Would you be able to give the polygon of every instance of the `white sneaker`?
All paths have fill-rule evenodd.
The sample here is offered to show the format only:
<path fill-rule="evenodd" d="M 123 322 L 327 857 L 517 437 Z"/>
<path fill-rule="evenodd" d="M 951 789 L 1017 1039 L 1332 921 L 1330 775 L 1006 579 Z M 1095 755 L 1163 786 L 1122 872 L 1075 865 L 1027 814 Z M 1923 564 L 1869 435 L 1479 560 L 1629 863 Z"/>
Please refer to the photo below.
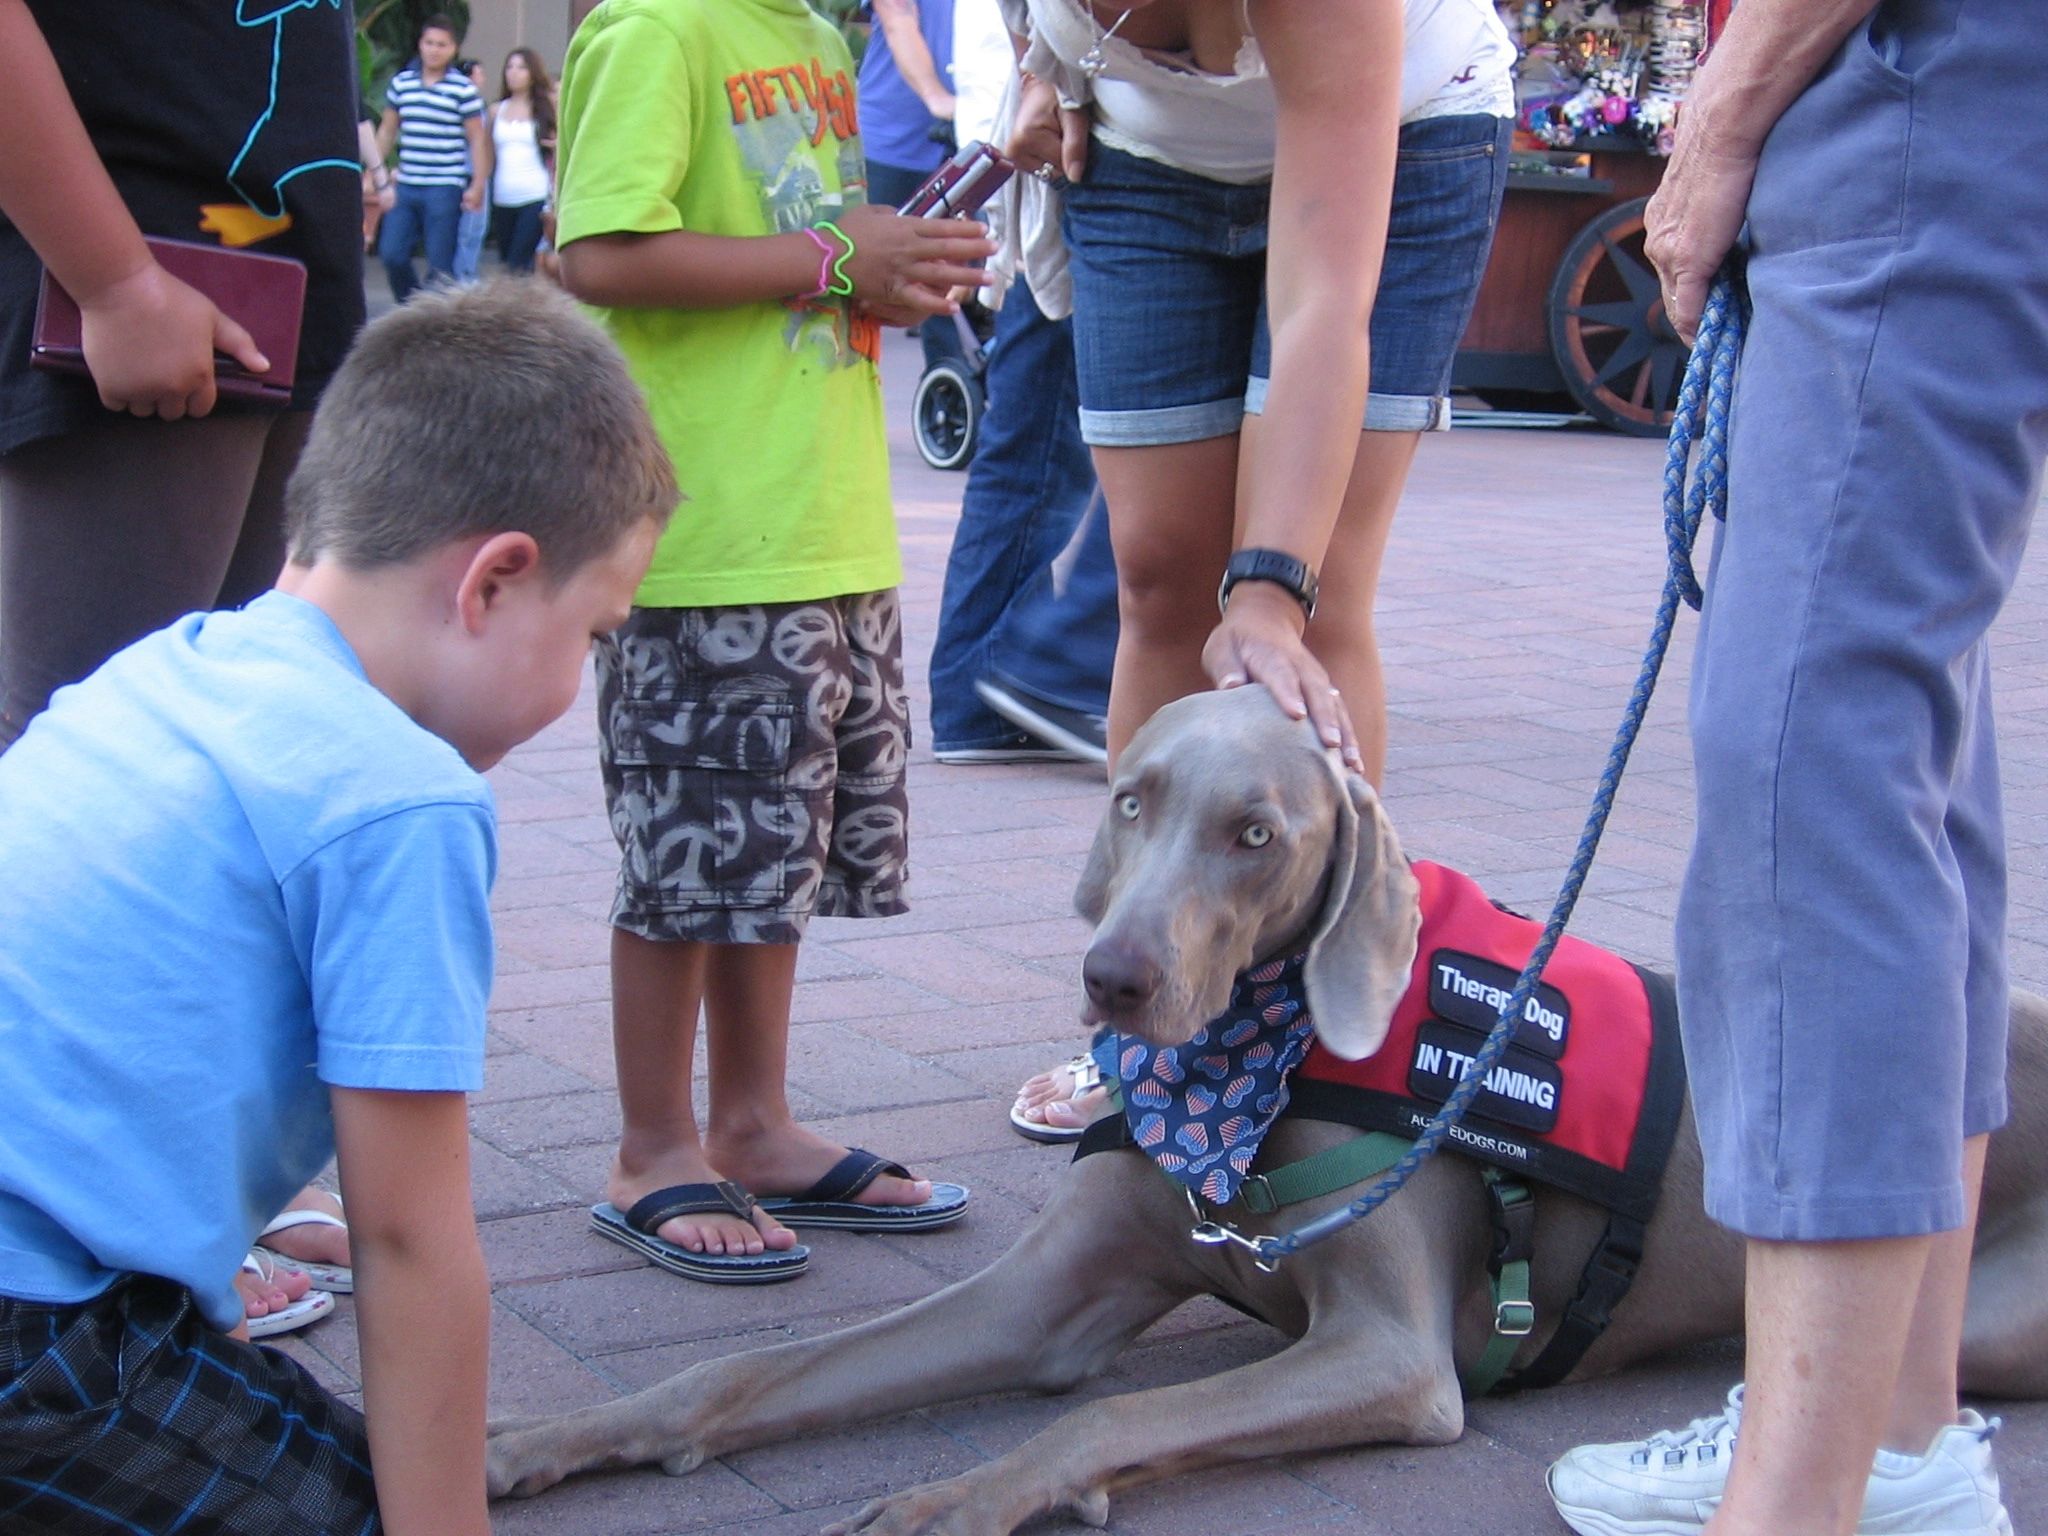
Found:
<path fill-rule="evenodd" d="M 1723 1413 L 1695 1420 L 1682 1430 L 1658 1432 L 1643 1440 L 1577 1447 L 1556 1461 L 1547 1472 L 1546 1483 L 1562 1518 L 1580 1536 L 1689 1536 L 1700 1531 L 1721 1500 L 1740 1417 L 1744 1390 L 1740 1383 L 1731 1390 Z"/>
<path fill-rule="evenodd" d="M 1986 1420 L 1974 1410 L 1964 1409 L 1958 1423 L 1940 1430 L 1922 1456 L 1880 1450 L 1876 1456 L 1857 1529 L 1858 1536 L 2013 1536 L 2013 1526 L 2002 1504 L 1999 1481 L 1991 1463 L 1990 1443 L 2001 1424 L 1998 1419 Z"/>
<path fill-rule="evenodd" d="M 1638 1441 L 1578 1447 L 1550 1467 L 1546 1483 L 1562 1518 L 1579 1536 L 1695 1536 L 1720 1504 L 1742 1412 L 1743 1387 L 1736 1385 L 1722 1413 Z M 1857 1536 L 2013 1536 L 1988 1448 L 1999 1422 L 1964 1409 L 1959 1422 L 1942 1430 L 1920 1457 L 1881 1450 L 1874 1461 Z"/>

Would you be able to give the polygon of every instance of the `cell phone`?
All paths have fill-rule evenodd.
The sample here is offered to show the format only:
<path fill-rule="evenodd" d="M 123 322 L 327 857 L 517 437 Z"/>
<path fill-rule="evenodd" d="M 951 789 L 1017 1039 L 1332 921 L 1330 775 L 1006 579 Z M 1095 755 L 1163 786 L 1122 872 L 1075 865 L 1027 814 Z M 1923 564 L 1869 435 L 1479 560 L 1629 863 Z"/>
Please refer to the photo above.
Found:
<path fill-rule="evenodd" d="M 974 141 L 962 147 L 937 169 L 898 211 L 906 215 L 943 218 L 967 218 L 975 214 L 1015 173 L 1015 164 L 985 142 Z"/>

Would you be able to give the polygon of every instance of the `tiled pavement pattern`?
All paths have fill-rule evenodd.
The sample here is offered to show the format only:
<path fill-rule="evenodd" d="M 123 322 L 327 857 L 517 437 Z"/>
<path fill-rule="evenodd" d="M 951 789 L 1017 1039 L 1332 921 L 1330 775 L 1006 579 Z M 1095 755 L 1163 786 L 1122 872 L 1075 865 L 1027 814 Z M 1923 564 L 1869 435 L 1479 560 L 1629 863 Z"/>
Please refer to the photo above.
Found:
<path fill-rule="evenodd" d="M 665 1276 L 586 1230 L 615 1132 L 604 921 L 615 860 L 596 771 L 590 700 L 493 773 L 503 825 L 490 1069 L 473 1111 L 476 1204 L 494 1289 L 493 1412 L 562 1411 L 647 1385 L 696 1360 L 835 1328 L 885 1311 L 988 1264 L 1038 1207 L 1067 1154 L 1016 1138 L 1004 1116 L 1017 1081 L 1075 1048 L 1081 926 L 1069 899 L 1103 797 L 1100 778 L 1082 767 L 940 767 L 922 739 L 913 757 L 914 913 L 888 922 L 821 921 L 803 951 L 791 1064 L 792 1099 L 819 1131 L 973 1186 L 974 1212 L 951 1232 L 893 1237 L 812 1233 L 813 1269 L 797 1283 L 756 1289 L 713 1288 Z M 1387 800 L 1409 850 L 1468 870 L 1502 900 L 1546 911 L 1639 661 L 1660 579 L 1659 447 L 1595 433 L 1461 431 L 1425 442 L 1394 536 L 1380 606 L 1393 721 Z M 1739 1366 L 1733 1346 L 1718 1346 L 1605 1381 L 1472 1408 L 1461 1443 L 1288 1458 L 1184 1478 L 1118 1499 L 1111 1528 L 1120 1533 L 1352 1532 L 1367 1536 L 1562 1533 L 1540 1485 L 1546 1460 L 1580 1439 L 1623 1437 L 1713 1410 Z M 497 1505 L 498 1530 L 615 1536 L 717 1530 L 768 1536 L 814 1531 L 874 1494 L 962 1471 L 1012 1447 L 1065 1410 L 1061 1400 L 1002 1397 L 728 1457 L 679 1480 L 650 1471 L 581 1479 L 530 1503 Z M 1682 703 L 1692 621 L 1686 618 L 1573 930 L 1647 962 L 1668 963 L 1675 889 L 1689 834 L 1689 772 Z M 2048 560 L 2034 559 L 1999 632 L 2001 724 L 2013 846 L 2013 955 L 2020 980 L 2048 985 Z M 926 470 L 903 432 L 914 350 L 892 335 L 889 377 L 912 680 L 920 695 L 962 478 Z M 1188 1380 L 1271 1352 L 1280 1336 L 1206 1301 L 1185 1307 L 1140 1341 L 1091 1395 Z M 2048 1405 L 2009 1407 L 1999 1455 L 2020 1530 L 2048 1529 Z M 289 1346 L 340 1391 L 357 1387 L 354 1319 L 349 1302 Z"/>

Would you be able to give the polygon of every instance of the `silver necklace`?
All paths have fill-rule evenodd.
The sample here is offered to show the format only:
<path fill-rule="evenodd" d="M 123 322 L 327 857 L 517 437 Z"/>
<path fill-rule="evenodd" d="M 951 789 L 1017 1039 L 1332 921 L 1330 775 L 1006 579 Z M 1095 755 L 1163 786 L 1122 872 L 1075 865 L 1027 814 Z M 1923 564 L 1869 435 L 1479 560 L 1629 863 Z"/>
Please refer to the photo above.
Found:
<path fill-rule="evenodd" d="M 1092 8 L 1088 10 L 1091 25 L 1097 27 L 1098 33 L 1095 43 L 1077 60 L 1079 70 L 1092 81 L 1103 73 L 1109 65 L 1102 46 L 1113 37 L 1133 12 L 1134 7 L 1125 9 L 1113 24 L 1103 31 L 1094 20 Z"/>

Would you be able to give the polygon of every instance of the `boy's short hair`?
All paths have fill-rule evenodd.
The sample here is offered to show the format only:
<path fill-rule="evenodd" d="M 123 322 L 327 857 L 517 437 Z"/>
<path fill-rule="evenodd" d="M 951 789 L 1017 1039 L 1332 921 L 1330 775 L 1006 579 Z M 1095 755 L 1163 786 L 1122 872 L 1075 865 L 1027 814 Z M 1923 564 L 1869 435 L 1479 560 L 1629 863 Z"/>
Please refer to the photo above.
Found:
<path fill-rule="evenodd" d="M 457 539 L 518 530 L 534 536 L 550 579 L 561 582 L 645 520 L 664 526 L 679 500 L 673 469 L 617 347 L 566 295 L 536 280 L 507 278 L 471 287 L 427 291 L 366 327 L 326 391 L 285 497 L 290 558 L 301 565 L 328 558 L 357 570 L 404 562 Z"/>
<path fill-rule="evenodd" d="M 440 30 L 449 34 L 460 45 L 464 38 L 464 33 L 447 13 L 432 13 L 421 22 L 418 35 L 422 37 L 427 30 Z"/>

